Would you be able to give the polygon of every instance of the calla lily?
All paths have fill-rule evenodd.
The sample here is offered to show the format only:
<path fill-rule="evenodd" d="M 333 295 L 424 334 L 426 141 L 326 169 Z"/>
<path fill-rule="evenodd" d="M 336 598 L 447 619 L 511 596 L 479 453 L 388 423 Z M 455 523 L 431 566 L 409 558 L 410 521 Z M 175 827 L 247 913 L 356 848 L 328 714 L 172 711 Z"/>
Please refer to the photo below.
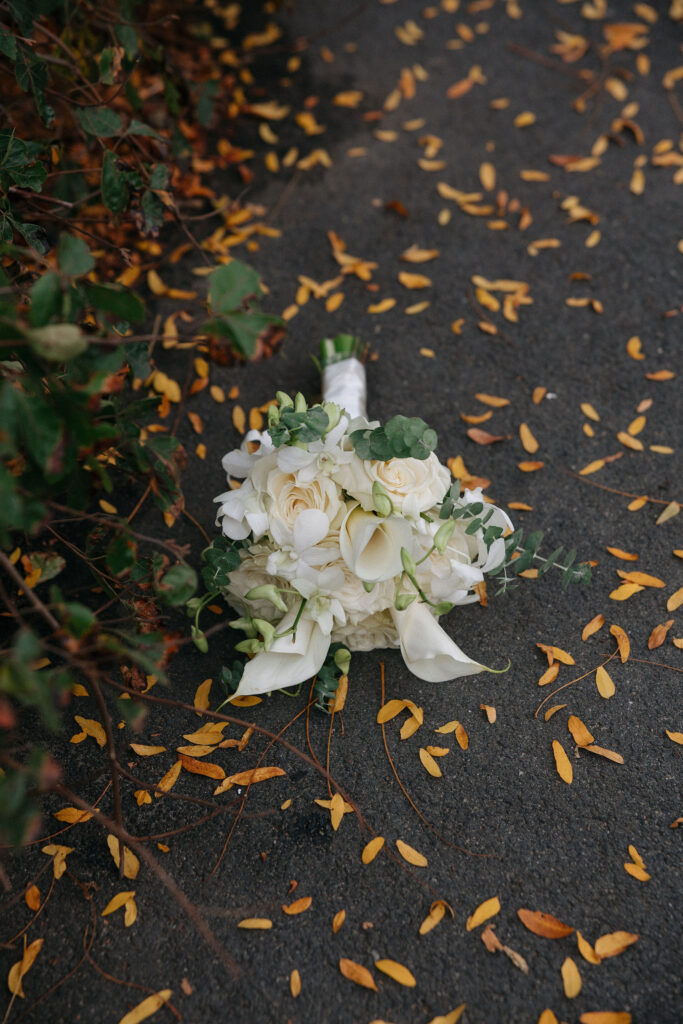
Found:
<path fill-rule="evenodd" d="M 379 517 L 373 513 L 365 511 L 358 505 L 354 505 L 345 517 L 340 529 L 339 541 L 341 554 L 348 568 L 363 581 L 378 582 L 392 578 L 402 572 L 401 549 L 412 549 L 412 532 L 409 523 L 402 518 L 395 516 Z"/>
<path fill-rule="evenodd" d="M 401 652 L 407 667 L 417 677 L 430 682 L 441 682 L 484 671 L 486 667 L 469 658 L 451 639 L 439 625 L 425 603 L 415 600 L 405 611 L 392 610 L 391 614 L 399 636 Z"/>
<path fill-rule="evenodd" d="M 274 639 L 269 650 L 259 653 L 246 664 L 238 689 L 233 697 L 238 697 L 269 692 L 282 688 L 298 685 L 315 676 L 324 663 L 330 644 L 330 635 L 324 633 L 316 621 L 302 616 L 297 625 L 296 633 Z M 299 607 L 294 606 L 277 625 L 277 632 L 281 633 L 293 626 Z"/>

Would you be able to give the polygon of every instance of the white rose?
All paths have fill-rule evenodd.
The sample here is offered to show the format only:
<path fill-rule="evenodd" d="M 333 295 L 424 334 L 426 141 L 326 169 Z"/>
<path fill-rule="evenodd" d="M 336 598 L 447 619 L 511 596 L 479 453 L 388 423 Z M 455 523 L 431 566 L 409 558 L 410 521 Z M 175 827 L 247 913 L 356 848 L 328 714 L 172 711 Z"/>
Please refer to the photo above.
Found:
<path fill-rule="evenodd" d="M 354 504 L 350 508 L 340 528 L 339 540 L 341 555 L 349 569 L 362 580 L 369 582 L 379 582 L 393 578 L 402 572 L 401 547 L 412 553 L 412 530 L 410 524 L 404 519 L 396 516 L 380 517 Z"/>
<path fill-rule="evenodd" d="M 389 610 L 385 609 L 370 615 L 353 625 L 349 623 L 337 626 L 333 629 L 331 637 L 332 642 L 341 642 L 352 651 L 370 651 L 383 648 L 394 648 L 399 646 L 398 635 Z"/>
<path fill-rule="evenodd" d="M 311 544 L 317 544 L 326 536 L 331 526 L 345 509 L 338 486 L 329 477 L 323 476 L 310 480 L 301 480 L 297 473 L 284 472 L 276 466 L 268 466 L 268 458 L 254 468 L 251 479 L 256 489 L 261 492 L 268 514 L 270 532 L 276 543 L 284 547 L 292 547 L 294 543 L 295 524 L 300 513 L 314 511 L 322 514 L 316 518 L 319 525 L 324 516 L 327 524 L 323 533 L 320 525 L 316 530 L 316 538 Z"/>
<path fill-rule="evenodd" d="M 380 461 L 355 459 L 339 467 L 334 474 L 335 478 L 349 495 L 360 502 L 365 510 L 373 509 L 372 487 L 375 482 L 379 483 L 389 497 L 397 513 L 415 520 L 443 498 L 451 482 L 450 471 L 441 464 L 435 454 L 431 453 L 427 459 L 397 458 L 384 462 Z"/>

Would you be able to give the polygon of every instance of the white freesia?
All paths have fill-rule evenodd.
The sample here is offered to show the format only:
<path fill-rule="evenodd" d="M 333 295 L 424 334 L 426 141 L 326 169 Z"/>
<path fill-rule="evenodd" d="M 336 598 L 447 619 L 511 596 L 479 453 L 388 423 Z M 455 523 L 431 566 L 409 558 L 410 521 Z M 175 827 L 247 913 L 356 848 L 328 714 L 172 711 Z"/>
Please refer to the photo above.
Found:
<path fill-rule="evenodd" d="M 252 468 L 260 458 L 274 451 L 274 447 L 270 435 L 266 432 L 261 432 L 257 430 L 250 430 L 245 436 L 240 448 L 232 451 L 223 456 L 222 463 L 223 468 L 228 475 L 237 478 L 244 478 L 248 476 Z"/>
<path fill-rule="evenodd" d="M 315 676 L 324 663 L 330 643 L 330 635 L 325 633 L 317 622 L 310 618 L 301 617 L 295 633 L 275 639 L 268 651 L 260 652 L 246 664 L 238 689 L 232 698 L 270 692 L 278 689 L 297 685 Z M 277 632 L 282 633 L 293 625 L 299 608 L 292 608 L 277 625 Z"/>
<path fill-rule="evenodd" d="M 442 682 L 483 671 L 485 667 L 469 658 L 450 638 L 439 625 L 426 604 L 415 600 L 404 612 L 392 609 L 391 613 L 398 633 L 402 655 L 408 669 L 419 678 L 432 682 Z"/>
<path fill-rule="evenodd" d="M 341 525 L 339 537 L 341 555 L 349 569 L 362 580 L 368 582 L 378 582 L 392 578 L 402 573 L 401 548 L 412 549 L 412 533 L 410 525 L 407 521 L 397 516 L 380 517 L 364 510 L 358 505 L 352 505 Z"/>
<path fill-rule="evenodd" d="M 433 452 L 426 459 L 396 458 L 384 462 L 357 458 L 339 466 L 333 475 L 340 485 L 367 510 L 374 508 L 372 491 L 375 481 L 381 486 L 391 500 L 395 512 L 416 521 L 422 512 L 426 512 L 443 498 L 451 482 L 450 471 L 441 464 Z"/>
<path fill-rule="evenodd" d="M 225 492 L 214 499 L 219 504 L 216 523 L 221 525 L 222 533 L 234 540 L 242 540 L 253 534 L 254 539 L 258 540 L 268 531 L 269 523 L 268 516 L 261 497 L 255 489 L 249 478 L 239 488 Z"/>

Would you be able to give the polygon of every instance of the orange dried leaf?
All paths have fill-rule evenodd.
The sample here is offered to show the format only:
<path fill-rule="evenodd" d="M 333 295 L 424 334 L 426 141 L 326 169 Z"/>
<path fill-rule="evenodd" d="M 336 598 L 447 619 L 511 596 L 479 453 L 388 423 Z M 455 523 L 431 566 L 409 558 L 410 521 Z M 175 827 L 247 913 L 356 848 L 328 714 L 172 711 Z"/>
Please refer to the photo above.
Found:
<path fill-rule="evenodd" d="M 409 863 L 417 867 L 426 867 L 428 863 L 427 858 L 422 854 L 411 846 L 400 839 L 396 839 L 396 846 L 400 855 Z"/>
<path fill-rule="evenodd" d="M 683 603 L 683 587 L 681 587 L 671 595 L 668 598 L 666 607 L 668 611 L 676 611 Z"/>
<path fill-rule="evenodd" d="M 598 614 L 584 626 L 582 633 L 582 641 L 586 641 L 589 637 L 593 635 L 601 629 L 605 622 L 605 618 L 603 614 Z"/>
<path fill-rule="evenodd" d="M 543 912 L 521 909 L 516 913 L 524 926 L 533 933 L 549 939 L 559 939 L 565 937 L 574 931 L 573 927 L 566 925 L 552 915 Z"/>
<path fill-rule="evenodd" d="M 501 906 L 498 896 L 488 899 L 479 905 L 473 913 L 467 918 L 466 925 L 466 930 L 471 931 L 500 912 Z"/>
<path fill-rule="evenodd" d="M 217 780 L 223 780 L 225 777 L 225 772 L 222 767 L 214 763 L 202 761 L 184 753 L 178 752 L 179 761 L 187 771 Z"/>
<path fill-rule="evenodd" d="M 631 1024 L 632 1020 L 631 1014 L 627 1012 L 611 1011 L 587 1011 L 580 1016 L 580 1024 Z"/>
<path fill-rule="evenodd" d="M 480 402 L 495 408 L 501 408 L 510 404 L 510 400 L 506 398 L 492 395 L 485 393 L 476 393 L 474 397 Z"/>
<path fill-rule="evenodd" d="M 589 744 L 585 749 L 614 762 L 622 765 L 624 762 L 623 756 L 615 752 L 594 744 Z"/>
<path fill-rule="evenodd" d="M 275 766 L 261 766 L 255 768 L 234 774 L 225 779 L 225 782 L 229 782 L 235 785 L 242 786 L 252 785 L 267 780 L 285 775 L 286 773 L 282 768 Z"/>
<path fill-rule="evenodd" d="M 559 711 L 567 707 L 567 704 L 562 704 L 553 706 L 545 712 L 545 722 L 549 721 L 552 716 Z"/>
<path fill-rule="evenodd" d="M 346 911 L 343 909 L 336 913 L 333 919 L 332 925 L 333 931 L 335 934 L 339 932 L 345 920 L 346 916 Z"/>
<path fill-rule="evenodd" d="M 411 972 L 403 965 L 393 960 L 385 958 L 375 961 L 375 967 L 383 973 L 390 977 L 398 983 L 406 987 L 416 987 L 416 981 Z"/>
<path fill-rule="evenodd" d="M 628 552 L 616 547 L 606 546 L 606 550 L 615 557 L 625 561 L 634 561 L 638 560 L 638 554 Z"/>
<path fill-rule="evenodd" d="M 287 905 L 283 905 L 282 909 L 285 914 L 292 916 L 305 912 L 312 905 L 312 897 L 308 896 L 309 897 L 302 897 Z"/>
<path fill-rule="evenodd" d="M 631 945 L 638 941 L 639 935 L 622 931 L 618 931 L 604 935 L 597 939 L 595 943 L 595 949 L 596 955 L 603 959 L 619 955 Z"/>
<path fill-rule="evenodd" d="M 610 626 L 610 633 L 615 637 L 620 655 L 621 662 L 625 664 L 630 654 L 630 641 L 625 631 L 619 626 L 615 624 Z"/>
<path fill-rule="evenodd" d="M 472 427 L 467 430 L 467 436 L 474 442 L 481 445 L 487 445 L 506 440 L 505 435 L 493 435 L 476 427 Z"/>
<path fill-rule="evenodd" d="M 538 450 L 539 444 L 537 440 L 526 423 L 520 423 L 519 431 L 522 444 L 524 448 L 528 453 L 533 454 Z"/>
<path fill-rule="evenodd" d="M 272 920 L 264 918 L 247 918 L 238 922 L 237 927 L 246 930 L 267 930 L 272 929 L 273 925 Z"/>
<path fill-rule="evenodd" d="M 675 620 L 671 619 L 658 625 L 652 630 L 648 640 L 648 649 L 652 650 L 661 646 L 666 638 L 667 634 Z"/>
<path fill-rule="evenodd" d="M 385 839 L 381 836 L 376 836 L 371 840 L 369 841 L 363 849 L 361 857 L 363 864 L 368 864 L 372 862 L 385 844 Z"/>
<path fill-rule="evenodd" d="M 668 737 L 673 742 L 683 746 L 683 733 L 679 732 L 669 731 L 671 730 L 665 730 Z"/>
<path fill-rule="evenodd" d="M 341 958 L 339 962 L 339 968 L 342 975 L 356 984 L 377 992 L 377 986 L 369 970 L 365 967 L 347 958 Z"/>
<path fill-rule="evenodd" d="M 579 475 L 588 475 L 593 473 L 604 467 L 606 463 L 604 459 L 598 459 L 591 462 L 584 467 L 579 471 Z"/>
<path fill-rule="evenodd" d="M 557 771 L 563 781 L 570 785 L 573 780 L 573 769 L 568 757 L 562 745 L 558 740 L 554 740 L 552 744 L 553 752 Z"/>
<path fill-rule="evenodd" d="M 596 683 L 599 694 L 604 698 L 608 699 L 613 696 L 616 691 L 614 683 L 609 674 L 603 666 L 599 666 L 596 670 Z"/>
<path fill-rule="evenodd" d="M 29 909 L 35 912 L 39 908 L 41 899 L 40 895 L 40 891 L 37 886 L 34 884 L 27 888 L 25 895 L 25 902 Z"/>
<path fill-rule="evenodd" d="M 518 464 L 518 468 L 523 472 L 534 472 L 540 470 L 544 465 L 544 461 L 523 461 Z"/>
<path fill-rule="evenodd" d="M 578 930 L 576 933 L 578 949 L 581 956 L 588 962 L 597 966 L 601 961 L 600 957 L 597 956 L 593 948 Z"/>
<path fill-rule="evenodd" d="M 419 757 L 423 766 L 432 777 L 438 778 L 442 778 L 442 771 L 430 753 L 429 754 L 425 748 L 419 748 Z"/>
<path fill-rule="evenodd" d="M 631 876 L 642 882 L 648 881 L 651 877 L 647 871 L 645 870 L 643 866 L 635 863 L 625 862 L 624 867 L 627 873 Z"/>
<path fill-rule="evenodd" d="M 584 747 L 594 742 L 594 738 L 585 725 L 578 717 L 570 714 L 567 725 L 570 732 L 576 743 L 579 747 Z"/>
<path fill-rule="evenodd" d="M 538 681 L 538 685 L 541 686 L 547 685 L 555 680 L 559 672 L 559 662 L 554 662 L 543 674 Z"/>

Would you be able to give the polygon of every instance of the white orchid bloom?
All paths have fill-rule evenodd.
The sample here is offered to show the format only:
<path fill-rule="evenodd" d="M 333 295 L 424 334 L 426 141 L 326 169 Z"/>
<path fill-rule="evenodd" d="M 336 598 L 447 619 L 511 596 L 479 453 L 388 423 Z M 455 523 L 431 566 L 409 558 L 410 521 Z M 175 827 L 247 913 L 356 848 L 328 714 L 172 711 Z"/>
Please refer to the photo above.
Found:
<path fill-rule="evenodd" d="M 340 549 L 342 557 L 350 570 L 362 580 L 368 582 L 380 582 L 402 574 L 401 548 L 412 551 L 412 532 L 410 524 L 405 520 L 396 516 L 380 517 L 371 512 L 365 511 L 355 503 L 347 513 L 340 528 Z"/>
<path fill-rule="evenodd" d="M 257 430 L 249 430 L 245 436 L 240 448 L 227 453 L 222 459 L 222 467 L 228 475 L 237 478 L 246 478 L 254 466 L 261 458 L 273 452 L 274 448 L 270 435 L 266 432 L 261 432 Z"/>
<path fill-rule="evenodd" d="M 340 463 L 344 463 L 355 457 L 353 452 L 344 450 L 341 446 L 341 441 L 349 425 L 348 414 L 342 413 L 340 420 L 321 440 L 310 443 L 304 448 L 292 445 L 285 445 L 278 449 L 277 458 L 278 468 L 284 472 L 296 475 L 298 480 L 303 483 L 312 481 L 320 474 L 330 474 Z"/>
<path fill-rule="evenodd" d="M 251 480 L 245 480 L 241 487 L 225 492 L 218 496 L 214 500 L 221 503 L 217 511 L 217 525 L 219 521 L 224 534 L 234 540 L 241 540 L 247 538 L 252 532 L 255 540 L 259 539 L 268 531 L 269 523 L 267 514 L 260 496 L 255 490 Z"/>
<path fill-rule="evenodd" d="M 437 622 L 426 604 L 416 599 L 404 612 L 392 609 L 391 614 L 399 636 L 401 653 L 408 669 L 419 678 L 431 682 L 442 682 L 487 670 L 484 666 L 470 659 L 451 639 Z"/>
<path fill-rule="evenodd" d="M 330 644 L 330 635 L 325 633 L 317 622 L 310 618 L 301 617 L 295 633 L 275 639 L 269 649 L 258 654 L 246 664 L 239 686 L 232 698 L 270 692 L 278 689 L 297 685 L 310 679 L 319 671 L 325 660 Z M 277 632 L 281 633 L 292 627 L 299 609 L 295 605 L 277 625 Z"/>

